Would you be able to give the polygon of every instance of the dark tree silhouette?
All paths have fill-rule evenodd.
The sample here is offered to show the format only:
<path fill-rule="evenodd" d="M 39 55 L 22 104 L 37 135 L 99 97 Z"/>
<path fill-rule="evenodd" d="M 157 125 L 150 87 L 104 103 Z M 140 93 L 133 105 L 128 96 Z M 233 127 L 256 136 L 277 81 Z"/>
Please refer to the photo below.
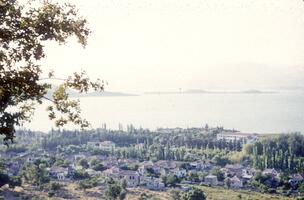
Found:
<path fill-rule="evenodd" d="M 60 44 L 64 44 L 69 37 L 75 36 L 83 47 L 86 45 L 88 36 L 90 31 L 87 27 L 87 21 L 79 16 L 76 9 L 73 5 L 67 4 L 50 3 L 49 1 L 39 1 L 33 0 L 23 5 L 16 0 L 0 0 L 0 134 L 4 135 L 4 142 L 7 144 L 13 140 L 16 126 L 22 125 L 22 123 L 29 121 L 37 104 L 42 104 L 42 99 L 47 99 L 53 103 L 47 108 L 50 119 L 55 121 L 56 126 L 62 126 L 70 122 L 75 124 L 82 128 L 88 127 L 90 123 L 81 117 L 80 112 L 79 101 L 70 99 L 67 90 L 68 88 L 82 92 L 87 92 L 91 89 L 97 91 L 103 90 L 104 86 L 103 82 L 99 80 L 92 82 L 88 77 L 85 72 L 75 73 L 71 76 L 64 78 L 58 88 L 53 89 L 50 80 L 55 78 L 51 70 L 47 77 L 42 77 L 43 72 L 41 66 L 40 60 L 45 57 L 44 47 L 45 41 L 54 41 Z M 45 95 L 52 89 L 53 93 L 51 98 Z"/>

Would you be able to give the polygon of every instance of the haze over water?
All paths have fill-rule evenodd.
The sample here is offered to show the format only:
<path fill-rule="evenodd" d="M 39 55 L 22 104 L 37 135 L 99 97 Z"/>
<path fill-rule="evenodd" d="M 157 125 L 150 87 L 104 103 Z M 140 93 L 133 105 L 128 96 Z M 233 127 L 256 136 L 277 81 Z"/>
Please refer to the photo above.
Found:
<path fill-rule="evenodd" d="M 68 0 L 79 8 L 79 12 L 87 19 L 92 33 L 89 38 L 87 48 L 81 48 L 73 38 L 69 44 L 59 46 L 53 43 L 46 43 L 46 58 L 41 62 L 46 72 L 54 68 L 57 78 L 65 77 L 84 68 L 92 79 L 100 78 L 110 83 L 105 90 L 132 93 L 140 91 L 171 91 L 180 88 L 207 88 L 213 90 L 246 90 L 250 88 L 261 90 L 292 90 L 293 92 L 282 92 L 275 94 L 177 94 L 110 97 L 93 97 L 81 98 L 83 114 L 92 124 L 93 129 L 99 127 L 105 122 L 109 128 L 117 129 L 120 122 L 125 126 L 132 123 L 136 127 L 155 129 L 159 127 L 199 127 L 207 123 L 213 126 L 221 126 L 246 132 L 258 132 L 263 133 L 304 131 L 304 89 L 304 38 L 304 5 L 303 1 L 277 0 L 203 0 L 182 1 L 178 0 L 102 0 L 89 0 Z M 36 130 L 49 131 L 54 125 L 48 121 L 44 106 L 37 109 L 33 122 L 24 126 Z M 297 93 L 293 90 L 302 88 Z"/>
<path fill-rule="evenodd" d="M 106 123 L 109 129 L 118 129 L 118 124 L 121 123 L 125 126 L 132 123 L 136 127 L 140 127 L 154 129 L 158 127 L 200 127 L 207 123 L 212 126 L 224 126 L 224 128 L 233 128 L 244 132 L 275 133 L 304 131 L 304 92 L 279 92 L 281 93 L 257 94 L 170 94 L 156 95 L 148 94 L 136 96 L 104 97 L 87 97 L 81 98 L 81 103 L 83 111 L 83 115 L 91 122 L 93 128 L 101 127 L 101 123 Z M 48 121 L 45 106 L 38 109 L 32 123 L 25 127 L 35 130 L 49 131 L 54 125 Z M 74 129 L 68 126 L 67 129 Z"/>

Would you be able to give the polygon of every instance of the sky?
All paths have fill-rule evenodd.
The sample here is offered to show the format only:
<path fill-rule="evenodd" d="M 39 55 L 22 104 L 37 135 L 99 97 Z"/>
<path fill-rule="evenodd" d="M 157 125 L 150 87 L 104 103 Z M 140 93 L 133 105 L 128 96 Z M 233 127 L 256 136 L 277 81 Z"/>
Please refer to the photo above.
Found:
<path fill-rule="evenodd" d="M 269 90 L 304 86 L 303 80 L 304 74 L 304 1 L 298 0 L 173 0 L 69 0 L 79 8 L 79 13 L 87 19 L 92 33 L 89 38 L 87 47 L 83 48 L 72 38 L 67 44 L 59 46 L 54 43 L 46 43 L 47 58 L 42 61 L 46 69 L 55 69 L 57 76 L 65 76 L 81 69 L 86 70 L 92 78 L 101 78 L 109 83 L 105 90 L 111 91 L 132 92 L 161 91 L 172 91 L 192 89 L 223 89 L 228 90 L 261 89 Z"/>

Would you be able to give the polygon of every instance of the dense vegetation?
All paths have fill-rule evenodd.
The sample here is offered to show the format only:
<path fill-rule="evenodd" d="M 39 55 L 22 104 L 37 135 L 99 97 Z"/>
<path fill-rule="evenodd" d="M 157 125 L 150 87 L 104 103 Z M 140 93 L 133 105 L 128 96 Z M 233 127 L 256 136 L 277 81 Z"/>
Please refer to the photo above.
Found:
<path fill-rule="evenodd" d="M 140 160 L 165 160 L 188 161 L 208 160 L 217 165 L 222 166 L 231 163 L 242 163 L 258 169 L 273 168 L 286 172 L 304 172 L 304 136 L 298 133 L 277 135 L 269 137 L 265 136 L 261 137 L 258 141 L 252 144 L 245 144 L 246 141 L 233 141 L 217 140 L 216 135 L 221 129 L 220 128 L 210 131 L 206 131 L 186 130 L 176 133 L 164 134 L 144 129 L 136 129 L 132 128 L 127 131 L 117 131 L 100 129 L 83 132 L 73 131 L 52 131 L 48 134 L 42 135 L 37 143 L 37 135 L 31 132 L 18 131 L 18 136 L 20 140 L 32 138 L 35 144 L 43 149 L 54 151 L 71 152 L 78 152 L 83 151 L 88 141 L 103 141 L 108 140 L 113 142 L 119 147 L 112 151 L 104 151 L 93 149 L 87 149 L 97 155 L 111 155 L 120 158 L 136 158 Z M 28 147 L 20 145 L 15 145 L 5 151 L 21 151 Z"/>
<path fill-rule="evenodd" d="M 276 137 L 266 138 L 257 142 L 250 146 L 246 147 L 246 152 L 251 155 L 251 160 L 253 167 L 260 169 L 269 168 L 273 168 L 287 172 L 304 172 L 304 136 L 301 134 L 283 134 Z"/>

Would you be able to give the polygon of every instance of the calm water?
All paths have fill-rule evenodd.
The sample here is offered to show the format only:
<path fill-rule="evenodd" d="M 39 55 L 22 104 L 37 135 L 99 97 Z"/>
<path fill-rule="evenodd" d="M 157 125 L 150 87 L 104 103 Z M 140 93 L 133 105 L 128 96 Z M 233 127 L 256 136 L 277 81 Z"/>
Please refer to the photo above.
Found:
<path fill-rule="evenodd" d="M 304 131 L 304 93 L 280 93 L 276 94 L 179 94 L 157 95 L 126 96 L 124 97 L 89 97 L 81 99 L 82 107 L 84 116 L 91 122 L 94 128 L 99 127 L 102 123 L 106 123 L 109 128 L 118 129 L 118 123 L 125 125 L 132 123 L 136 127 L 143 126 L 141 127 L 154 129 L 158 127 L 184 127 L 201 126 L 206 123 L 212 126 L 223 126 L 226 128 L 234 128 L 241 131 L 248 132 L 258 132 L 263 133 Z M 43 108 L 38 108 L 35 116 L 31 124 L 25 127 L 45 131 L 49 130 L 54 125 L 48 121 L 46 113 Z"/>

